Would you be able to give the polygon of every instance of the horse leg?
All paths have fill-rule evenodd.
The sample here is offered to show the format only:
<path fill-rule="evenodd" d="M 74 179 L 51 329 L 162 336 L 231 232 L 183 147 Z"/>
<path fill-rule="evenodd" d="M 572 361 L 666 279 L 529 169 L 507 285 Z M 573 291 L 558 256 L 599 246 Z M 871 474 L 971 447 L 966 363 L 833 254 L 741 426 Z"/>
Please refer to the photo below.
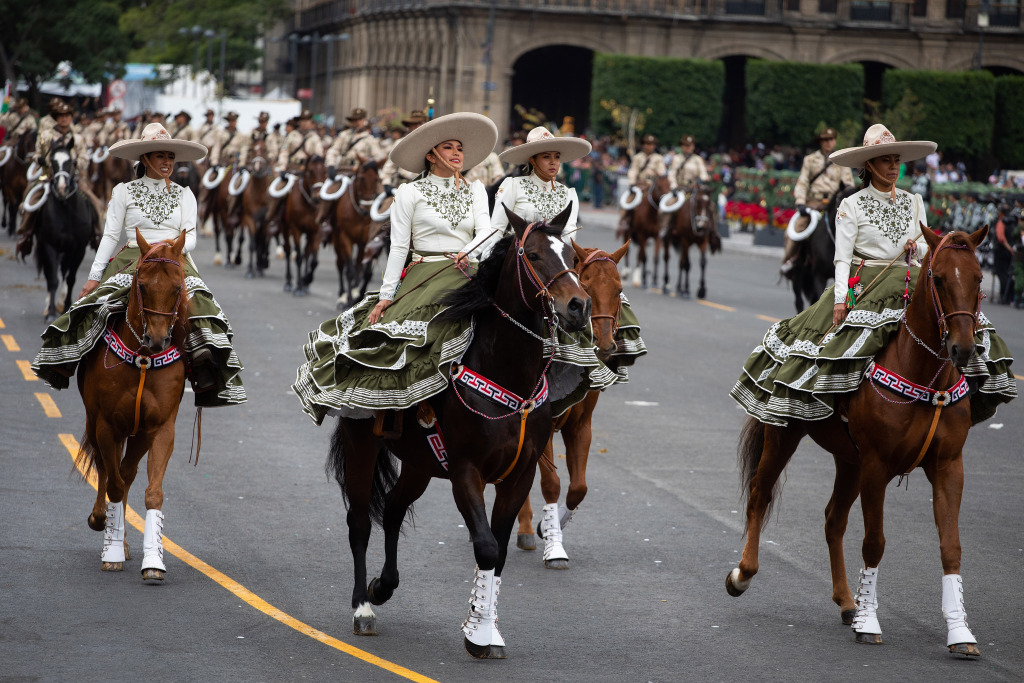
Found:
<path fill-rule="evenodd" d="M 350 240 L 346 234 L 339 228 L 334 245 L 335 249 L 336 263 L 339 279 L 339 296 L 335 306 L 339 310 L 345 310 L 351 301 L 350 289 L 347 277 L 351 255 L 352 246 Z"/>
<path fill-rule="evenodd" d="M 885 488 L 890 479 L 887 468 L 882 464 L 879 457 L 863 458 L 860 475 L 861 503 L 864 522 L 864 538 L 862 544 L 862 554 L 864 562 L 864 568 L 860 570 L 859 588 L 856 600 L 856 610 L 852 626 L 856 636 L 856 642 L 867 644 L 882 644 L 882 639 L 880 626 L 877 616 L 878 603 L 877 588 L 878 566 L 884 552 L 885 540 L 883 530 L 883 515 Z"/>
<path fill-rule="evenodd" d="M 425 491 L 430 482 L 431 477 L 410 467 L 403 467 L 398 480 L 388 496 L 383 518 L 383 528 L 385 536 L 385 563 L 379 577 L 370 581 L 367 590 L 370 602 L 374 605 L 382 605 L 390 599 L 399 584 L 398 555 L 398 542 L 408 509 Z"/>
<path fill-rule="evenodd" d="M 536 536 L 533 530 L 532 521 L 533 509 L 528 495 L 517 516 L 518 523 L 517 540 L 517 547 L 523 550 L 532 551 L 536 549 Z"/>
<path fill-rule="evenodd" d="M 168 463 L 173 451 L 175 434 L 174 429 L 177 407 L 176 403 L 168 418 L 153 434 L 148 448 L 147 469 L 148 483 L 145 494 L 146 515 L 144 529 L 143 557 L 141 571 L 143 581 L 164 581 L 166 567 L 163 561 L 163 541 L 164 513 L 162 512 L 163 494 L 162 485 Z"/>
<path fill-rule="evenodd" d="M 677 293 L 683 298 L 690 299 L 690 294 L 689 281 L 690 263 L 689 254 L 690 244 L 684 240 L 681 249 L 679 278 L 677 281 Z"/>
<path fill-rule="evenodd" d="M 351 420 L 339 417 L 338 430 L 345 430 L 341 435 L 336 432 L 332 440 L 332 459 L 337 460 L 340 453 L 344 453 L 343 470 L 344 474 L 343 495 L 348 503 L 347 524 L 349 531 L 349 544 L 353 559 L 354 583 L 351 606 L 354 610 L 352 629 L 355 635 L 369 636 L 377 635 L 375 614 L 372 609 L 366 576 L 366 552 L 372 528 L 370 513 L 374 482 L 377 446 L 372 431 L 372 422 L 368 420 Z"/>
<path fill-rule="evenodd" d="M 314 235 L 308 239 L 306 247 L 307 257 L 307 272 L 305 282 L 305 288 L 307 292 L 314 279 L 314 274 L 319 262 L 319 257 L 320 241 L 318 236 Z"/>
<path fill-rule="evenodd" d="M 37 248 L 41 248 L 43 251 L 41 260 L 45 278 L 47 282 L 47 302 L 44 314 L 44 319 L 47 324 L 56 319 L 57 315 L 56 301 L 59 284 L 59 255 L 53 246 L 40 243 Z M 37 235 L 37 241 L 42 236 Z"/>
<path fill-rule="evenodd" d="M 254 235 L 256 228 L 251 218 L 247 215 L 242 220 L 242 229 L 249 233 L 249 255 L 247 271 L 245 277 L 249 279 L 255 278 L 257 263 L 256 264 L 257 255 L 257 242 Z"/>
<path fill-rule="evenodd" d="M 224 260 L 220 245 L 221 233 L 222 227 L 220 219 L 220 213 L 215 207 L 211 212 L 211 217 L 214 227 L 215 249 L 214 265 L 224 265 Z M 227 242 L 227 238 L 225 234 L 225 242 Z"/>
<path fill-rule="evenodd" d="M 833 588 L 832 600 L 840 607 L 843 625 L 851 625 L 855 614 L 855 603 L 848 583 L 843 546 L 843 540 L 847 526 L 849 511 L 859 495 L 859 465 L 835 457 L 836 471 L 833 492 L 825 510 L 825 536 L 829 551 L 831 573 Z"/>
<path fill-rule="evenodd" d="M 127 491 L 120 473 L 120 461 L 125 444 L 116 438 L 110 424 L 104 421 L 96 423 L 92 442 L 98 477 L 103 474 L 103 483 L 98 488 L 97 507 L 103 504 L 101 490 L 105 489 L 107 499 L 103 531 L 104 535 L 101 557 L 101 571 L 122 571 L 126 557 L 124 543 L 125 530 L 124 525 L 124 503 Z M 99 519 L 94 506 L 94 513 L 90 520 L 91 527 L 93 519 Z"/>
<path fill-rule="evenodd" d="M 706 247 L 706 242 L 700 245 L 700 267 L 701 271 L 700 276 L 700 283 L 697 295 L 700 300 L 706 298 L 707 290 L 705 280 L 705 272 L 707 260 Z"/>
<path fill-rule="evenodd" d="M 979 657 L 980 653 L 976 639 L 968 625 L 964 601 L 963 581 L 960 575 L 961 551 L 958 522 L 963 486 L 963 465 L 961 452 L 943 468 L 932 465 L 924 469 L 933 486 L 933 512 L 940 539 L 940 555 L 943 568 L 942 589 L 942 611 L 947 625 L 947 646 L 952 653 L 966 657 Z"/>
<path fill-rule="evenodd" d="M 671 243 L 668 237 L 668 230 L 665 230 L 666 236 L 664 243 L 664 249 L 663 262 L 664 270 L 662 286 L 662 292 L 665 296 L 669 294 L 670 276 L 670 269 L 669 265 L 671 257 Z M 670 223 L 674 221 L 674 216 L 670 216 L 669 219 Z"/>
<path fill-rule="evenodd" d="M 245 232 L 239 224 L 235 229 L 238 240 L 235 255 L 232 263 L 237 266 L 242 263 L 242 249 L 245 236 Z"/>
<path fill-rule="evenodd" d="M 544 456 L 548 462 L 541 465 L 541 489 L 545 502 L 542 512 L 541 520 L 537 526 L 537 535 L 544 540 L 545 546 L 543 556 L 545 567 L 549 569 L 564 570 L 569 568 L 569 560 L 562 544 L 562 533 L 558 505 L 561 489 L 559 476 L 554 466 L 553 441 L 554 434 L 553 430 L 545 447 Z"/>
<path fill-rule="evenodd" d="M 634 287 L 642 288 L 646 288 L 646 240 L 641 237 L 638 241 L 638 250 L 632 279 Z"/>
<path fill-rule="evenodd" d="M 741 437 L 740 454 L 745 480 L 748 485 L 747 496 L 746 527 L 747 538 L 739 565 L 726 577 L 726 589 L 730 595 L 737 597 L 747 590 L 753 577 L 759 569 L 758 548 L 761 532 L 767 522 L 769 510 L 777 491 L 780 476 L 806 431 L 796 426 L 780 427 L 758 422 L 749 417 Z"/>
<path fill-rule="evenodd" d="M 286 276 L 283 291 L 287 293 L 293 291 L 292 284 L 292 270 L 291 247 L 291 238 L 290 234 L 283 233 L 289 229 L 286 224 L 283 231 L 282 238 L 284 253 L 284 259 L 286 266 Z"/>

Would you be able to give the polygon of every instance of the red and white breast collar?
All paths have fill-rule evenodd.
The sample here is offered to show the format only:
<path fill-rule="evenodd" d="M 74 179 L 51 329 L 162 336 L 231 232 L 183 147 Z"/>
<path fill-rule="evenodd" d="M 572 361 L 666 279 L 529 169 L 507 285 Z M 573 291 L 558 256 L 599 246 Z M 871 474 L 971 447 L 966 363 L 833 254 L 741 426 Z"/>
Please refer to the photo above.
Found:
<path fill-rule="evenodd" d="M 867 378 L 897 394 L 937 406 L 941 399 L 946 406 L 953 404 L 968 395 L 969 389 L 965 376 L 961 375 L 960 379 L 947 391 L 935 390 L 910 381 L 872 361 L 868 364 L 865 374 Z"/>
<path fill-rule="evenodd" d="M 488 379 L 482 375 L 473 371 L 464 365 L 453 367 L 452 379 L 456 382 L 460 382 L 502 406 L 509 408 L 514 413 L 520 411 L 529 401 L 504 388 Z M 540 406 L 548 399 L 548 381 L 545 373 L 542 377 L 542 383 L 540 388 L 537 392 L 530 410 Z"/>
<path fill-rule="evenodd" d="M 107 327 L 102 338 L 114 354 L 124 362 L 140 367 L 143 359 L 148 359 L 148 369 L 156 369 L 167 366 L 181 359 L 181 352 L 177 347 L 171 346 L 161 353 L 148 357 L 137 353 L 129 349 L 122 340 L 112 328 Z"/>

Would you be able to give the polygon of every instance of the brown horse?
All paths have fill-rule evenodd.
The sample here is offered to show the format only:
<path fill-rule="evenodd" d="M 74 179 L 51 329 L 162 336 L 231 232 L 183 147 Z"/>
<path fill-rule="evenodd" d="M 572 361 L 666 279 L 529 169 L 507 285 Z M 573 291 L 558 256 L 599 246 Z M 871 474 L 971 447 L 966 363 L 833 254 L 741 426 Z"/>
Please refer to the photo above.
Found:
<path fill-rule="evenodd" d="M 210 190 L 210 209 L 214 224 L 215 254 L 214 264 L 218 265 L 223 264 L 227 269 L 232 269 L 242 263 L 242 251 L 244 230 L 240 231 L 241 221 L 241 204 L 236 196 L 232 196 L 231 191 L 232 183 L 239 184 L 245 174 L 234 164 L 228 167 L 223 179 L 214 189 Z M 224 238 L 225 256 L 221 256 L 220 243 L 222 232 Z M 238 237 L 237 248 L 235 244 L 236 235 Z"/>
<path fill-rule="evenodd" d="M 319 197 L 319 190 L 326 178 L 326 171 L 323 157 L 313 156 L 307 163 L 301 175 L 296 181 L 288 195 L 283 200 L 283 229 L 286 272 L 285 292 L 292 291 L 294 296 L 304 296 L 308 294 L 315 270 L 318 264 L 318 254 L 321 239 L 320 228 L 316 220 Z M 292 288 L 291 251 L 293 245 L 295 250 L 295 262 L 296 270 L 294 291 Z"/>
<path fill-rule="evenodd" d="M 20 136 L 18 140 L 14 145 L 10 158 L 4 166 L 0 168 L 0 187 L 4 204 L 4 209 L 2 215 L 2 223 L 9 235 L 13 235 L 18 228 L 17 213 L 28 186 L 27 172 L 31 162 L 29 157 L 34 153 L 37 132 L 33 130 Z"/>
<path fill-rule="evenodd" d="M 952 652 L 968 656 L 980 655 L 974 638 L 967 626 L 959 574 L 961 557 L 958 520 L 963 483 L 962 449 L 972 421 L 969 395 L 949 405 L 951 394 L 941 390 L 930 403 L 923 399 L 894 400 L 868 376 L 858 389 L 837 405 L 834 415 L 821 421 L 790 421 L 787 427 L 768 425 L 749 417 L 740 436 L 739 457 L 746 498 L 746 542 L 739 565 L 726 578 L 727 591 L 735 597 L 745 592 L 758 569 L 758 543 L 781 485 L 779 477 L 805 434 L 832 454 L 837 468 L 832 496 L 826 508 L 825 534 L 830 557 L 834 602 L 839 605 L 844 623 L 853 623 L 858 643 L 882 643 L 877 618 L 876 572 L 884 552 L 883 508 L 886 485 L 895 477 L 921 466 L 932 485 L 934 519 L 938 530 L 943 579 L 942 609 L 947 619 L 947 644 Z M 940 239 L 923 227 L 929 251 L 898 333 L 875 359 L 875 364 L 920 386 L 957 387 L 963 369 L 974 354 L 981 295 L 981 271 L 973 250 L 986 239 L 987 226 L 970 235 L 957 232 Z M 864 563 L 856 603 L 847 581 L 843 545 L 849 510 L 860 495 L 865 528 L 862 552 Z"/>
<path fill-rule="evenodd" d="M 461 361 L 460 373 L 475 386 L 498 384 L 512 404 L 499 403 L 453 378 L 443 392 L 398 414 L 396 423 L 406 425 L 401 434 L 385 438 L 374 436 L 374 420 L 340 416 L 332 441 L 326 469 L 337 479 L 348 506 L 349 541 L 354 563 L 353 630 L 356 635 L 376 635 L 376 617 L 371 606 L 386 603 L 399 585 L 398 542 L 407 511 L 426 489 L 433 477 L 449 479 L 457 505 L 471 533 L 477 567 L 473 584 L 470 613 L 463 627 L 467 651 L 477 658 L 504 658 L 504 642 L 496 627 L 496 604 L 509 539 L 518 512 L 532 487 L 537 460 L 550 434 L 551 402 L 543 399 L 547 365 L 543 344 L 556 323 L 570 330 L 582 330 L 590 316 L 590 300 L 569 264 L 574 259 L 570 248 L 557 238 L 569 216 L 570 206 L 548 224 L 529 224 L 514 214 L 509 216 L 515 234 L 498 242 L 471 282 L 448 295 L 445 315 L 457 320 L 472 315 L 476 320 L 473 340 Z M 385 563 L 379 578 L 366 582 L 366 552 L 373 520 L 385 528 Z M 483 494 L 485 482 L 495 482 L 495 500 L 489 524 Z M 430 447 L 442 439 L 441 458 Z M 403 461 L 399 474 L 395 457 Z"/>
<path fill-rule="evenodd" d="M 623 234 L 616 235 L 624 242 L 629 241 L 636 244 L 638 249 L 637 265 L 632 278 L 634 287 L 647 288 L 647 241 L 654 239 L 654 270 L 652 284 L 658 281 L 657 272 L 661 243 L 659 227 L 659 204 L 662 197 L 670 191 L 670 182 L 668 176 L 661 176 L 644 188 L 644 195 L 639 204 L 632 212 L 632 216 Z M 624 274 L 629 273 L 629 256 L 627 252 L 624 264 Z"/>
<path fill-rule="evenodd" d="M 246 277 L 251 278 L 257 275 L 263 277 L 265 269 L 269 267 L 269 241 L 267 231 L 267 214 L 269 207 L 268 188 L 272 179 L 270 162 L 267 157 L 266 143 L 262 140 L 252 143 L 249 156 L 251 169 L 247 170 L 249 178 L 238 200 L 241 218 L 240 223 L 249 237 L 249 263 Z"/>
<path fill-rule="evenodd" d="M 378 163 L 373 159 L 362 161 L 342 197 L 336 201 L 334 209 L 329 215 L 332 226 L 332 240 L 336 255 L 336 261 L 339 277 L 339 296 L 336 307 L 341 310 L 361 300 L 365 294 L 372 270 L 372 263 L 363 265 L 364 250 L 370 238 L 373 225 L 368 209 L 379 192 L 379 180 Z"/>
<path fill-rule="evenodd" d="M 130 554 L 124 535 L 124 512 L 128 494 L 143 456 L 149 453 L 147 461 L 148 484 L 145 495 L 146 519 L 142 572 L 143 580 L 163 580 L 166 569 L 162 560 L 163 495 L 162 482 L 175 441 L 175 421 L 185 382 L 184 362 L 173 362 L 181 357 L 188 324 L 188 298 L 185 291 L 182 249 L 186 238 L 184 231 L 173 243 L 159 242 L 151 246 L 136 232 L 140 255 L 131 285 L 126 311 L 119 321 L 110 324 L 103 343 L 84 356 L 78 371 L 78 385 L 86 410 L 86 428 L 78 458 L 84 472 L 96 467 L 98 482 L 97 495 L 88 523 L 92 529 L 105 532 L 101 568 L 105 571 L 121 571 Z M 137 342 L 139 347 L 133 352 L 128 349 Z"/>
<path fill-rule="evenodd" d="M 560 431 L 566 448 L 566 464 L 570 479 L 565 505 L 571 517 L 587 494 L 586 469 L 592 437 L 591 420 L 600 395 L 600 391 L 590 391 L 584 400 L 553 421 L 552 430 L 540 462 L 541 490 L 545 500 L 545 518 L 538 526 L 538 535 L 545 539 L 544 563 L 548 569 L 568 569 L 568 558 L 561 543 L 561 523 L 557 512 L 561 484 L 554 462 L 553 440 L 555 431 Z M 616 266 L 629 248 L 628 242 L 611 254 L 595 248 L 582 248 L 572 242 L 577 259 L 576 271 L 586 292 L 590 295 L 592 304 L 591 321 L 599 359 L 607 362 L 618 348 L 614 336 L 617 330 L 621 303 L 622 283 Z M 532 524 L 532 508 L 528 496 L 518 515 L 519 527 L 516 545 L 530 551 L 536 547 Z"/>
<path fill-rule="evenodd" d="M 698 184 L 687 197 L 679 210 L 669 214 L 668 221 L 662 235 L 664 251 L 664 270 L 663 293 L 668 294 L 670 277 L 669 263 L 673 246 L 680 250 L 676 290 L 677 294 L 684 298 L 690 298 L 689 276 L 690 272 L 689 248 L 696 245 L 700 252 L 700 283 L 697 293 L 698 299 L 704 299 L 707 293 L 705 274 L 708 249 L 713 254 L 721 250 L 721 239 L 717 232 L 715 214 L 716 205 L 712 200 L 710 188 Z"/>

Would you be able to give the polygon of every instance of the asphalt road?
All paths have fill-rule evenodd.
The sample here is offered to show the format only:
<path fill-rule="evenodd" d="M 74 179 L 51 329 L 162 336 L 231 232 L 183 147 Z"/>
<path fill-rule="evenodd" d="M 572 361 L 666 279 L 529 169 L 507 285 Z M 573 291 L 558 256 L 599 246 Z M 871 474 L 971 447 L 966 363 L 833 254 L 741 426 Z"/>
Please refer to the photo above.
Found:
<path fill-rule="evenodd" d="M 21 371 L 37 350 L 45 293 L 32 267 L 0 255 L 0 392 L 0 681 L 393 681 L 397 680 L 504 681 L 946 680 L 988 681 L 1021 680 L 1024 662 L 1020 622 L 1024 559 L 1021 401 L 971 432 L 965 449 L 966 477 L 961 523 L 967 610 L 984 656 L 965 662 L 947 655 L 940 603 L 941 568 L 927 480 L 916 472 L 905 490 L 889 486 L 886 511 L 886 553 L 878 576 L 884 646 L 859 646 L 832 602 L 822 518 L 834 473 L 830 457 L 808 441 L 787 469 L 788 482 L 761 546 L 761 572 L 739 600 L 726 595 L 723 582 L 744 543 L 734 447 L 743 414 L 727 396 L 744 360 L 772 320 L 792 314 L 791 292 L 776 284 L 777 258 L 727 245 L 709 264 L 709 301 L 683 300 L 626 287 L 651 352 L 633 368 L 630 384 L 607 391 L 597 409 L 586 500 L 564 534 L 571 570 L 546 571 L 540 553 L 510 549 L 499 605 L 499 625 L 508 644 L 506 661 L 474 661 L 464 652 L 459 625 L 466 616 L 474 561 L 468 535 L 444 481 L 435 482 L 416 506 L 415 524 L 400 542 L 401 586 L 389 603 L 377 609 L 379 637 L 362 638 L 351 635 L 351 565 L 342 499 L 322 469 L 331 427 L 315 428 L 289 390 L 307 332 L 333 313 L 337 278 L 329 252 L 324 252 L 311 295 L 301 300 L 282 293 L 283 263 L 275 261 L 265 279 L 245 280 L 242 272 L 213 266 L 212 239 L 200 240 L 195 260 L 233 324 L 250 402 L 243 406 L 205 411 L 199 467 L 188 462 L 194 409 L 187 393 L 177 423 L 177 446 L 165 483 L 166 537 L 203 563 L 187 564 L 168 543 L 166 584 L 143 586 L 135 558 L 122 574 L 99 571 L 100 535 L 85 526 L 95 492 L 74 472 L 66 442 L 81 435 L 85 417 L 77 391 L 53 392 Z M 1017 357 L 1024 356 L 1024 312 L 984 305 Z M 587 225 L 578 242 L 611 248 L 613 214 L 583 213 Z M 861 517 L 855 505 L 845 543 L 852 582 L 860 559 Z M 370 572 L 383 563 L 382 533 L 371 539 Z M 128 498 L 135 511 L 144 512 L 142 475 Z M 129 527 L 129 540 L 141 558 L 141 532 Z M 49 418 L 36 394 L 53 399 Z M 9 253 L 14 242 L 0 236 L 0 246 Z M 535 510 L 544 503 L 535 489 Z"/>

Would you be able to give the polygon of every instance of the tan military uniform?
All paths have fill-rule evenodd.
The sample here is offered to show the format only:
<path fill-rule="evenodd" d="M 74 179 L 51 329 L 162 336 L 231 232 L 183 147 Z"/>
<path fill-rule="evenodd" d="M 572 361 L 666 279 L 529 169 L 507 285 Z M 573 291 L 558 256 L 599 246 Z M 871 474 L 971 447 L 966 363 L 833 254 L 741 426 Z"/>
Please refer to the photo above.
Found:
<path fill-rule="evenodd" d="M 84 173 L 88 167 L 89 159 L 88 151 L 83 138 L 71 129 L 62 134 L 56 127 L 52 127 L 45 133 L 38 136 L 36 143 L 36 158 L 45 169 L 48 165 L 50 152 L 58 145 L 65 145 L 73 141 L 74 144 L 70 151 L 72 158 L 79 173 Z"/>
<path fill-rule="evenodd" d="M 669 171 L 669 175 L 672 187 L 691 188 L 697 181 L 706 182 L 710 179 L 705 162 L 699 154 L 694 153 L 687 155 L 680 153 L 673 158 Z"/>
<path fill-rule="evenodd" d="M 174 139 L 196 142 L 197 134 L 195 130 L 189 124 L 179 127 L 172 123 L 168 131 Z"/>
<path fill-rule="evenodd" d="M 635 154 L 627 174 L 627 177 L 631 186 L 655 181 L 659 177 L 667 174 L 667 168 L 663 156 L 655 152 L 649 155 L 641 151 Z"/>
<path fill-rule="evenodd" d="M 497 154 L 492 152 L 479 164 L 470 169 L 465 175 L 466 180 L 470 182 L 478 180 L 485 186 L 491 185 L 500 181 L 505 175 L 504 168 Z"/>
<path fill-rule="evenodd" d="M 279 152 L 279 148 L 278 144 L 269 130 L 261 129 L 257 127 L 250 132 L 247 137 L 245 146 L 243 148 L 239 164 L 245 166 L 249 163 L 251 156 L 251 149 L 253 145 L 262 140 L 266 146 L 266 160 L 271 161 L 276 159 Z"/>
<path fill-rule="evenodd" d="M 105 122 L 100 134 L 97 144 L 108 147 L 117 141 L 129 138 L 130 130 L 127 123 L 110 118 Z"/>
<path fill-rule="evenodd" d="M 389 157 L 384 166 L 380 176 L 382 184 L 397 187 L 416 178 L 419 174 L 399 168 Z"/>
<path fill-rule="evenodd" d="M 217 141 L 211 149 L 209 157 L 211 165 L 226 165 L 238 162 L 247 144 L 247 137 L 241 131 L 235 130 L 221 129 L 218 133 Z"/>
<path fill-rule="evenodd" d="M 7 131 L 4 138 L 4 144 L 14 145 L 22 135 L 29 133 L 37 129 L 37 123 L 33 112 L 29 109 L 24 116 L 12 110 L 1 116 L 0 117 L 0 126 L 3 126 Z"/>
<path fill-rule="evenodd" d="M 839 191 L 841 183 L 852 187 L 854 183 L 851 169 L 830 164 L 824 173 L 820 173 L 828 161 L 820 149 L 804 157 L 800 174 L 794 189 L 794 199 L 796 204 L 803 204 L 813 208 L 819 208 L 825 205 L 835 193 Z M 812 177 L 814 182 L 810 184 Z"/>
<path fill-rule="evenodd" d="M 41 137 L 51 130 L 56 126 L 56 120 L 49 114 L 41 117 L 38 123 L 38 136 Z"/>
<path fill-rule="evenodd" d="M 284 144 L 280 150 L 275 168 L 276 172 L 291 171 L 301 171 L 304 167 L 307 160 L 314 156 L 324 156 L 322 141 L 315 131 L 303 132 L 296 130 L 288 134 Z"/>
<path fill-rule="evenodd" d="M 380 159 L 383 155 L 377 140 L 369 131 L 364 129 L 359 131 L 349 128 L 339 134 L 327 152 L 326 163 L 327 167 L 354 168 L 359 165 L 358 156 L 367 159 Z"/>
<path fill-rule="evenodd" d="M 218 141 L 220 130 L 214 123 L 208 123 L 204 122 L 198 129 L 196 134 L 197 140 L 211 151 Z"/>
<path fill-rule="evenodd" d="M 96 149 L 104 123 L 103 119 L 96 119 L 89 124 L 81 133 L 83 139 L 86 145 L 90 149 Z"/>

